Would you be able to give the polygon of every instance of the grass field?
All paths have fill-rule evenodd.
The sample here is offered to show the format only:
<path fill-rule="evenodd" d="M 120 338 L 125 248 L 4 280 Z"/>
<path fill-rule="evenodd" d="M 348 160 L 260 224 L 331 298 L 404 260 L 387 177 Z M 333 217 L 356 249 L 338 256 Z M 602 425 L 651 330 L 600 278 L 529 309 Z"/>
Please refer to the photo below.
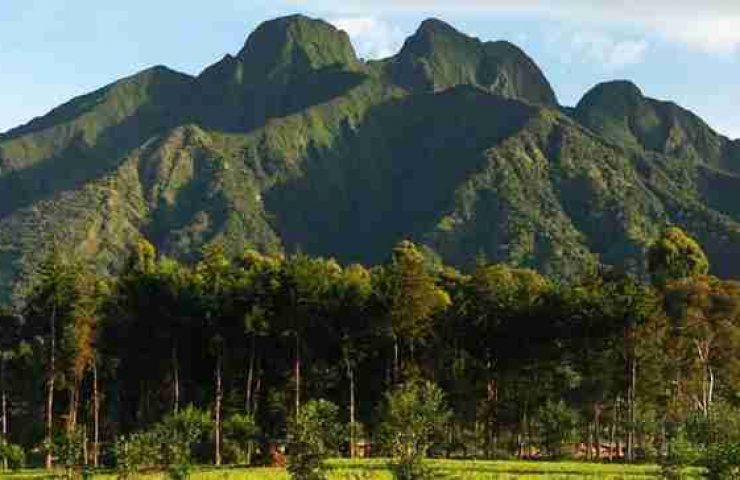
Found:
<path fill-rule="evenodd" d="M 480 461 L 440 460 L 433 460 L 428 463 L 444 478 L 457 479 L 519 479 L 523 480 L 546 479 L 579 479 L 588 478 L 611 479 L 655 479 L 660 477 L 658 467 L 653 465 L 628 465 L 567 462 Z M 387 462 L 381 459 L 359 461 L 343 460 L 331 460 L 329 479 L 364 480 L 390 480 L 392 476 L 387 466 Z M 211 469 L 196 469 L 191 478 L 197 480 L 283 480 L 288 478 L 286 470 L 277 468 L 229 468 Z M 39 470 L 26 470 L 20 472 L 4 474 L 0 473 L 0 478 L 12 480 L 31 480 L 51 478 L 46 472 Z M 93 477 L 100 480 L 115 480 L 115 474 L 101 472 Z M 163 474 L 152 473 L 141 477 L 147 480 L 165 479 Z M 694 470 L 687 473 L 694 478 L 699 478 L 699 472 Z"/>

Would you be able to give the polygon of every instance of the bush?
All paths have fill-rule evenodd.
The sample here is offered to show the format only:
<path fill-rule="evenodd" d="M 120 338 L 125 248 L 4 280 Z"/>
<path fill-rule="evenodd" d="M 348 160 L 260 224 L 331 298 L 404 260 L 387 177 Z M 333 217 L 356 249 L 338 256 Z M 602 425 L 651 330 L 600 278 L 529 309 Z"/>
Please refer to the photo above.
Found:
<path fill-rule="evenodd" d="M 259 434 L 259 428 L 253 415 L 234 414 L 227 418 L 224 423 L 224 452 L 226 457 L 230 463 L 244 464 L 249 465 L 251 463 L 254 446 Z"/>
<path fill-rule="evenodd" d="M 135 478 L 144 468 L 158 466 L 162 464 L 160 440 L 157 436 L 155 431 L 147 431 L 145 432 L 135 433 L 128 436 L 119 436 L 114 445 L 113 451 L 116 462 L 117 478 L 120 480 L 127 480 Z"/>
<path fill-rule="evenodd" d="M 664 478 L 671 480 L 684 478 L 683 472 L 686 467 L 691 465 L 695 465 L 699 463 L 704 453 L 701 447 L 692 443 L 684 429 L 679 429 L 673 437 L 668 441 L 667 450 L 667 455 L 661 460 L 661 471 Z"/>
<path fill-rule="evenodd" d="M 722 442 L 708 447 L 706 453 L 704 461 L 704 465 L 707 471 L 707 477 L 712 480 L 727 480 L 740 478 L 740 444 L 736 443 L 726 443 Z"/>
<path fill-rule="evenodd" d="M 210 430 L 212 424 L 209 413 L 190 406 L 175 414 L 167 416 L 156 428 L 162 450 L 163 463 L 167 468 L 171 478 L 177 479 L 188 478 L 192 457 L 192 446 L 202 439 Z"/>
<path fill-rule="evenodd" d="M 55 443 L 53 448 L 58 458 L 60 464 L 64 466 L 65 470 L 64 478 L 70 479 L 74 477 L 73 472 L 74 468 L 82 464 L 84 455 L 84 444 L 85 440 L 84 433 L 80 430 L 76 430 L 71 432 L 67 432 L 63 435 L 55 439 Z"/>
<path fill-rule="evenodd" d="M 561 400 L 557 402 L 548 401 L 543 406 L 538 409 L 535 420 L 541 435 L 541 444 L 550 456 L 557 457 L 563 456 L 562 446 L 566 443 L 575 439 L 577 434 L 578 416 L 574 410 L 568 407 L 566 403 Z"/>
<path fill-rule="evenodd" d="M 190 472 L 192 447 L 198 441 L 210 430 L 211 421 L 208 414 L 193 407 L 188 407 L 176 414 L 167 416 L 163 421 L 146 431 L 119 437 L 114 446 L 114 454 L 116 458 L 116 466 L 119 480 L 125 480 L 135 478 L 144 468 L 164 468 L 170 478 L 179 480 L 188 478 Z"/>
<path fill-rule="evenodd" d="M 302 406 L 297 417 L 290 422 L 288 434 L 288 449 L 287 468 L 291 478 L 299 480 L 321 480 L 326 478 L 325 469 L 325 460 L 332 454 L 336 452 L 342 437 L 342 427 L 338 420 L 338 406 L 326 400 L 313 400 Z"/>
<path fill-rule="evenodd" d="M 431 382 L 416 380 L 402 384 L 386 395 L 385 418 L 381 428 L 381 434 L 384 445 L 393 458 L 393 470 L 395 478 L 406 480 L 414 480 L 440 477 L 432 472 L 422 463 L 429 449 L 442 435 L 444 428 L 450 417 L 442 390 Z"/>
<path fill-rule="evenodd" d="M 0 466 L 7 463 L 7 466 L 11 469 L 16 470 L 22 468 L 25 462 L 25 453 L 22 447 L 18 445 L 12 444 L 3 440 L 0 440 Z"/>

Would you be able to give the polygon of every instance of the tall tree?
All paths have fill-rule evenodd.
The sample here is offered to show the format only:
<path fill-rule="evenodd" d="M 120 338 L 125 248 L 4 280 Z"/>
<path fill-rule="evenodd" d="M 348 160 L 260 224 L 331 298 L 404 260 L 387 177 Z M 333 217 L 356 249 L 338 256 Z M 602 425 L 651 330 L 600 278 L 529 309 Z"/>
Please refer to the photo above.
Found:
<path fill-rule="evenodd" d="M 650 248 L 648 254 L 648 267 L 654 282 L 658 285 L 664 285 L 673 280 L 678 280 L 695 277 L 707 274 L 709 270 L 709 262 L 700 245 L 692 238 L 678 227 L 668 227 L 661 236 Z"/>
<path fill-rule="evenodd" d="M 330 316 L 333 321 L 331 328 L 338 335 L 342 359 L 348 384 L 349 422 L 349 448 L 350 456 L 354 457 L 356 448 L 358 424 L 357 417 L 356 384 L 357 366 L 361 359 L 361 343 L 370 337 L 372 325 L 371 316 L 372 281 L 370 272 L 360 265 L 352 265 L 342 271 L 341 275 L 334 283 L 329 301 L 332 302 Z"/>
<path fill-rule="evenodd" d="M 489 456 L 495 447 L 495 426 L 499 387 L 496 371 L 498 362 L 499 348 L 503 349 L 508 339 L 502 336 L 499 327 L 503 324 L 508 330 L 513 322 L 524 322 L 535 314 L 551 287 L 546 279 L 532 270 L 515 269 L 502 265 L 493 265 L 479 264 L 468 282 L 468 292 L 464 300 L 466 314 L 470 320 L 468 337 L 475 353 L 474 358 L 482 359 L 486 379 L 482 413 L 486 434 L 486 445 Z"/>
<path fill-rule="evenodd" d="M 738 367 L 737 352 L 740 347 L 740 283 L 721 280 L 708 276 L 680 280 L 667 284 L 665 296 L 666 309 L 671 320 L 671 332 L 679 399 L 708 417 L 711 411 L 718 385 L 734 390 L 738 385 Z"/>
<path fill-rule="evenodd" d="M 196 267 L 196 282 L 199 293 L 209 338 L 209 346 L 214 358 L 214 387 L 213 416 L 214 462 L 217 466 L 222 464 L 223 416 L 223 400 L 224 396 L 223 367 L 225 338 L 224 333 L 224 324 L 229 306 L 224 304 L 231 285 L 231 277 L 230 260 L 226 257 L 223 245 L 219 243 L 213 243 L 204 248 L 201 260 Z"/>
<path fill-rule="evenodd" d="M 261 381 L 259 371 L 260 357 L 258 338 L 269 335 L 269 320 L 276 315 L 277 307 L 274 301 L 278 295 L 283 258 L 276 256 L 263 255 L 253 250 L 247 250 L 241 257 L 233 283 L 233 291 L 236 314 L 244 324 L 238 325 L 245 337 L 247 354 L 247 365 L 245 377 L 244 396 L 245 414 L 252 417 L 257 409 L 256 394 Z"/>
<path fill-rule="evenodd" d="M 8 444 L 10 441 L 10 406 L 9 389 L 11 381 L 10 372 L 10 368 L 13 362 L 22 354 L 23 350 L 21 342 L 21 320 L 20 316 L 13 314 L 9 311 L 0 310 L 0 444 Z M 3 462 L 2 469 L 6 470 L 8 466 L 7 458 L 3 457 Z"/>
<path fill-rule="evenodd" d="M 401 340 L 408 342 L 410 359 L 414 358 L 415 344 L 430 333 L 433 325 L 433 316 L 447 308 L 451 301 L 448 293 L 438 286 L 435 278 L 431 273 L 423 254 L 415 244 L 405 240 L 395 246 L 391 260 L 384 270 L 380 278 L 379 290 L 388 313 L 394 345 L 393 367 L 394 371 L 394 380 L 398 382 L 401 364 Z"/>
<path fill-rule="evenodd" d="M 277 312 L 278 320 L 275 326 L 280 329 L 282 335 L 293 338 L 294 343 L 293 352 L 293 370 L 295 415 L 300 411 L 302 386 L 302 351 L 304 347 L 304 338 L 311 327 L 321 325 L 325 298 L 332 284 L 341 274 L 341 267 L 333 260 L 326 260 L 319 258 L 312 258 L 302 254 L 298 254 L 290 257 L 286 260 L 281 271 L 277 301 L 278 308 Z"/>
<path fill-rule="evenodd" d="M 63 255 L 59 250 L 53 249 L 41 264 L 37 273 L 38 281 L 27 299 L 24 315 L 33 325 L 34 330 L 45 337 L 46 369 L 45 436 L 44 441 L 46 469 L 51 469 L 53 461 L 52 445 L 54 436 L 54 413 L 56 381 L 60 373 L 59 369 L 58 348 L 62 334 L 70 319 L 75 282 L 81 266 L 72 259 Z"/>

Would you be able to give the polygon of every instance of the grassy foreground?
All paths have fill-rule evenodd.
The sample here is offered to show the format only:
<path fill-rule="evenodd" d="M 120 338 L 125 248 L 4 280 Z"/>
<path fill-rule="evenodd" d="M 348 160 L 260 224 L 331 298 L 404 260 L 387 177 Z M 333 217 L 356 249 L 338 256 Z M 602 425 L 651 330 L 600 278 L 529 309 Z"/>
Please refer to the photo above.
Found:
<path fill-rule="evenodd" d="M 660 477 L 659 467 L 652 465 L 628 465 L 573 462 L 480 461 L 445 460 L 432 460 L 428 463 L 445 477 L 453 479 L 570 479 L 589 478 L 612 479 L 654 479 Z M 391 480 L 392 476 L 384 459 L 362 460 L 336 460 L 330 461 L 330 479 L 365 480 Z M 225 467 L 220 469 L 210 468 L 197 468 L 191 478 L 196 480 L 288 480 L 288 474 L 283 468 L 231 468 Z M 4 474 L 0 473 L 0 477 L 15 480 L 25 480 L 50 478 L 46 472 L 39 470 L 25 470 L 20 472 Z M 115 474 L 109 472 L 94 475 L 94 479 L 107 480 L 115 480 Z M 165 478 L 163 474 L 151 473 L 141 477 L 152 480 Z M 699 472 L 695 470 L 688 473 L 695 478 L 699 478 Z"/>

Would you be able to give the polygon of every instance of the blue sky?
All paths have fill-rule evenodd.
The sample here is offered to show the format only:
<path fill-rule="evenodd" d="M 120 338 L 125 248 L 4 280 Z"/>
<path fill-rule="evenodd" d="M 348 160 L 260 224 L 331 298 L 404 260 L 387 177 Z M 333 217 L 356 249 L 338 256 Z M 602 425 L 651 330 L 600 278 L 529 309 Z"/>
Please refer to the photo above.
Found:
<path fill-rule="evenodd" d="M 610 79 L 631 79 L 649 96 L 672 100 L 702 116 L 715 129 L 734 138 L 740 138 L 740 5 L 739 0 L 609 0 L 426 0 L 376 0 L 369 2 L 350 0 L 273 0 L 266 2 L 215 0 L 201 1 L 171 0 L 0 0 L 0 132 L 43 114 L 60 103 L 157 63 L 194 75 L 226 54 L 238 51 L 247 36 L 260 22 L 280 15 L 301 13 L 326 19 L 348 31 L 359 54 L 367 59 L 393 54 L 424 18 L 436 15 L 466 33 L 485 40 L 508 39 L 525 49 L 543 69 L 563 104 L 572 106 L 593 84 Z"/>

